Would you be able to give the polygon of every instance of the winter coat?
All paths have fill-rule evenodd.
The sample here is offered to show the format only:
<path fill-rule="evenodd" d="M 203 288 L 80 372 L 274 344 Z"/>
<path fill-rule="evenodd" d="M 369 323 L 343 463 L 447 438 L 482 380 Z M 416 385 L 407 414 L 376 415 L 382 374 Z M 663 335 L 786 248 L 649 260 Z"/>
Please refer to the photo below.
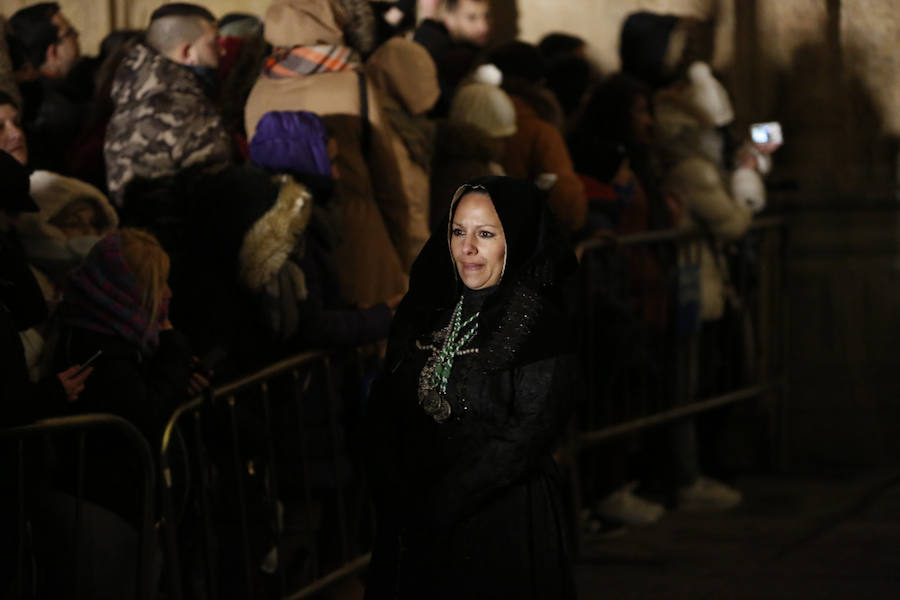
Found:
<path fill-rule="evenodd" d="M 658 144 L 662 158 L 664 172 L 662 186 L 664 192 L 673 194 L 682 204 L 682 217 L 679 226 L 685 228 L 698 227 L 705 233 L 703 241 L 698 241 L 700 261 L 700 290 L 701 318 L 706 321 L 718 320 L 725 310 L 727 267 L 721 255 L 721 243 L 738 239 L 745 234 L 751 223 L 755 208 L 765 205 L 765 192 L 761 178 L 755 170 L 741 167 L 728 174 L 723 166 L 721 140 L 715 126 L 704 116 L 703 112 L 691 104 L 689 91 L 676 86 L 657 92 L 654 102 L 658 131 Z"/>
<path fill-rule="evenodd" d="M 429 175 L 433 142 L 433 125 L 424 116 L 437 100 L 440 94 L 435 63 L 420 45 L 400 37 L 393 37 L 380 47 L 366 62 L 367 74 L 379 93 L 379 97 L 384 115 L 397 135 L 393 136 L 393 144 L 409 203 L 409 245 L 404 254 L 405 264 L 410 265 L 429 237 Z"/>
<path fill-rule="evenodd" d="M 326 229 L 330 229 L 324 221 L 323 211 L 314 209 L 310 225 L 304 234 L 300 245 L 302 249 L 296 263 L 304 274 L 307 292 L 306 299 L 297 306 L 298 320 L 295 338 L 290 345 L 296 350 L 350 348 L 386 339 L 393 311 L 385 304 L 379 303 L 364 309 L 349 306 L 341 296 L 338 272 L 333 256 L 333 246 Z"/>
<path fill-rule="evenodd" d="M 228 164 L 231 159 L 230 141 L 217 108 L 207 94 L 197 76 L 184 66 L 168 59 L 144 43 L 136 43 L 117 68 L 110 95 L 116 106 L 107 127 L 104 145 L 109 195 L 115 204 L 122 207 L 127 184 L 135 178 L 150 179 L 173 175 L 186 168 L 199 165 L 214 167 Z"/>
<path fill-rule="evenodd" d="M 60 172 L 64 172 L 66 153 L 77 137 L 86 114 L 85 107 L 73 101 L 74 94 L 67 86 L 66 79 L 41 78 L 31 81 L 23 82 L 20 86 L 23 98 L 23 126 L 29 146 L 29 167 Z"/>
<path fill-rule="evenodd" d="M 175 330 L 160 332 L 159 345 L 151 356 L 142 356 L 140 349 L 117 337 L 74 327 L 61 330 L 56 350 L 55 364 L 58 371 L 72 364 L 78 364 L 100 350 L 104 353 L 93 363 L 94 370 L 88 378 L 77 402 L 69 405 L 68 410 L 72 414 L 95 413 L 111 413 L 126 419 L 144 435 L 152 449 L 159 447 L 163 430 L 169 418 L 177 407 L 188 400 L 186 389 L 191 372 L 192 351 L 185 337 Z M 87 437 L 86 445 L 86 461 L 89 467 L 85 472 L 85 490 L 86 498 L 117 513 L 135 526 L 139 525 L 141 494 L 141 472 L 138 460 L 132 452 L 110 452 L 111 448 L 121 447 L 120 435 L 113 433 L 98 433 Z M 75 472 L 74 452 L 59 451 L 59 472 L 72 478 Z"/>
<path fill-rule="evenodd" d="M 228 369 L 244 371 L 274 360 L 279 351 L 278 343 L 293 336 L 299 325 L 297 305 L 307 297 L 304 274 L 291 258 L 299 237 L 309 221 L 312 201 L 308 190 L 285 175 L 274 179 L 260 169 L 245 166 L 228 168 L 216 174 L 186 173 L 175 181 L 165 182 L 159 190 L 151 189 L 141 204 L 157 207 L 163 205 L 156 199 L 159 195 L 173 197 L 176 210 L 167 214 L 141 216 L 147 221 L 131 221 L 155 231 L 172 259 L 171 285 L 174 293 L 171 307 L 172 321 L 187 334 L 200 356 L 219 347 L 227 352 L 229 360 L 219 371 L 223 377 Z"/>
<path fill-rule="evenodd" d="M 327 124 L 330 135 L 338 143 L 335 162 L 340 172 L 335 203 L 341 241 L 335 252 L 345 297 L 352 302 L 367 305 L 386 300 L 406 290 L 407 276 L 402 257 L 409 247 L 408 236 L 411 199 L 407 195 L 395 151 L 393 134 L 385 122 L 374 86 L 369 82 L 365 89 L 369 113 L 362 116 L 360 82 L 357 72 L 349 70 L 286 78 L 260 77 L 251 91 L 245 110 L 245 125 L 249 139 L 255 134 L 257 122 L 268 111 L 309 111 L 319 114 Z M 278 47 L 321 44 L 344 45 L 345 31 L 339 26 L 330 2 L 321 1 L 278 0 L 268 9 L 267 20 L 277 20 L 278 28 L 266 27 L 267 41 Z M 371 127 L 368 148 L 363 147 L 363 119 L 367 116 Z"/>
<path fill-rule="evenodd" d="M 495 160 L 494 152 L 491 147 L 491 142 L 480 129 L 467 125 L 453 123 L 445 120 L 438 123 L 431 179 L 431 230 L 446 216 L 454 192 L 464 182 L 491 175 L 501 175 L 505 172 Z"/>
<path fill-rule="evenodd" d="M 559 220 L 571 231 L 578 231 L 585 226 L 587 214 L 587 202 L 581 181 L 576 174 L 563 137 L 559 130 L 539 117 L 538 113 L 518 95 L 510 96 L 516 108 L 517 131 L 507 142 L 502 164 L 508 176 L 536 181 L 543 174 L 552 174 L 557 177 L 549 192 L 548 202 Z"/>

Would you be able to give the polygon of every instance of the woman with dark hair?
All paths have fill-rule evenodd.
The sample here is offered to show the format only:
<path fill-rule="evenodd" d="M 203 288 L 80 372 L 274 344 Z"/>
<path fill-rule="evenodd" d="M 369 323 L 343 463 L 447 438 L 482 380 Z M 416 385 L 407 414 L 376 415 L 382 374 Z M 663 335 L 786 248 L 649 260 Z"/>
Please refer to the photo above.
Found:
<path fill-rule="evenodd" d="M 671 227 L 675 224 L 676 204 L 663 196 L 659 188 L 659 174 L 653 158 L 654 126 L 651 103 L 651 91 L 647 86 L 625 74 L 616 74 L 601 82 L 590 95 L 578 123 L 568 141 L 576 171 L 580 175 L 588 193 L 592 216 L 601 211 L 607 213 L 617 233 L 626 234 Z M 602 186 L 613 187 L 612 203 L 598 208 L 596 198 L 610 199 L 610 194 L 597 190 Z"/>
<path fill-rule="evenodd" d="M 556 464 L 551 455 L 566 418 L 572 391 L 574 367 L 564 285 L 576 266 L 573 254 L 538 189 L 530 182 L 491 176 L 460 187 L 453 197 L 449 213 L 413 265 L 410 289 L 394 320 L 384 371 L 374 387 L 370 405 L 372 469 L 378 527 L 367 598 L 574 598 Z"/>

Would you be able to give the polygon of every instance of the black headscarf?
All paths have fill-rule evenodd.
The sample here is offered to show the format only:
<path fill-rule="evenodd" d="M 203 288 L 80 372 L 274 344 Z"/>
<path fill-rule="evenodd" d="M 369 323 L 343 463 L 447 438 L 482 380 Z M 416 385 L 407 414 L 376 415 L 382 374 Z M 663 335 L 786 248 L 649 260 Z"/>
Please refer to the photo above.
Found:
<path fill-rule="evenodd" d="M 464 288 L 449 250 L 449 224 L 460 199 L 469 192 L 484 192 L 491 198 L 502 225 L 507 246 L 505 268 L 500 282 L 482 306 L 477 340 L 483 367 L 494 371 L 563 352 L 568 339 L 568 311 L 564 289 L 578 265 L 563 231 L 550 211 L 544 194 L 532 182 L 503 177 L 485 177 L 461 186 L 453 196 L 450 208 L 412 266 L 409 292 L 399 307 L 391 337 L 388 359 L 389 366 L 399 361 L 413 340 L 447 324 L 435 321 L 456 303 Z"/>

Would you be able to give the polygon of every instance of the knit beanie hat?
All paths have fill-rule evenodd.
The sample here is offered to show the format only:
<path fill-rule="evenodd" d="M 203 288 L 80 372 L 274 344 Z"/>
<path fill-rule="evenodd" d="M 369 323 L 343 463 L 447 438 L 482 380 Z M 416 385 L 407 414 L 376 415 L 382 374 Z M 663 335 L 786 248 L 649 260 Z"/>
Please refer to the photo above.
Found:
<path fill-rule="evenodd" d="M 495 138 L 510 136 L 516 132 L 516 113 L 514 105 L 508 95 L 497 86 L 489 83 L 475 82 L 465 84 L 458 89 L 451 103 L 449 114 L 450 122 L 467 124 L 476 127 L 484 132 L 488 137 Z"/>
<path fill-rule="evenodd" d="M 672 15 L 663 15 L 647 12 L 637 12 L 629 15 L 622 26 L 619 49 L 622 71 L 655 89 L 668 86 L 673 80 L 673 74 L 668 72 L 665 63 L 671 35 L 679 21 L 679 17 Z"/>
<path fill-rule="evenodd" d="M 328 134 L 323 120 L 317 114 L 306 111 L 270 111 L 261 118 L 250 144 L 250 157 L 253 163 L 271 172 L 307 174 L 331 176 L 331 164 L 328 152 Z"/>

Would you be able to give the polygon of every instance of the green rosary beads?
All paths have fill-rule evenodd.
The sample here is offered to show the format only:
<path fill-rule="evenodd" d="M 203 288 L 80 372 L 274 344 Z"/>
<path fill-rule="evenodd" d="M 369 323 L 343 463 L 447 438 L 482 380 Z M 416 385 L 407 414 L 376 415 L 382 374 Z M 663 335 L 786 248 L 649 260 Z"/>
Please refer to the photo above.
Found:
<path fill-rule="evenodd" d="M 460 297 L 452 315 L 450 323 L 446 329 L 446 336 L 439 351 L 432 345 L 424 346 L 417 343 L 419 349 L 432 350 L 432 354 L 420 376 L 419 400 L 425 411 L 437 421 L 442 422 L 451 414 L 451 408 L 445 396 L 449 378 L 455 357 L 478 352 L 478 348 L 462 349 L 477 333 L 479 311 L 462 321 L 463 297 Z"/>

